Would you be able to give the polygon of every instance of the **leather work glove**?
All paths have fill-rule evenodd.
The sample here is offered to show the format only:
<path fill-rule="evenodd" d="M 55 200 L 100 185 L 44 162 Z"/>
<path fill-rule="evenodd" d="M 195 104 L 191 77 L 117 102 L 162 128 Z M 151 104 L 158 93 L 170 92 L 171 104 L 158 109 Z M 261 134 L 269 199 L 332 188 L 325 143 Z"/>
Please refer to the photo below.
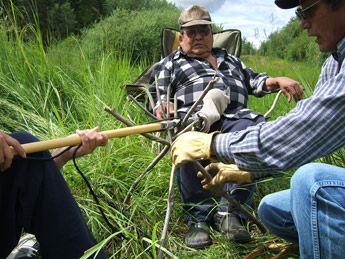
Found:
<path fill-rule="evenodd" d="M 199 159 L 211 159 L 211 150 L 213 138 L 216 134 L 220 133 L 219 131 L 213 132 L 209 134 L 194 131 L 190 131 L 183 134 L 176 138 L 176 139 L 172 144 L 171 151 L 171 155 L 172 161 L 176 167 L 180 167 L 183 164 L 187 162 L 192 162 Z"/>
<path fill-rule="evenodd" d="M 239 170 L 237 166 L 233 164 L 213 163 L 212 163 L 205 167 L 206 172 L 207 171 L 213 178 L 209 183 L 205 177 L 201 182 L 203 186 L 204 189 L 209 189 L 213 188 L 218 185 L 225 183 L 234 183 L 238 184 L 243 183 L 250 183 L 252 182 L 251 175 L 249 172 Z M 203 174 L 199 171 L 197 175 L 200 178 L 204 178 Z"/>
<path fill-rule="evenodd" d="M 222 90 L 218 89 L 211 89 L 205 96 L 203 100 L 203 105 L 202 109 L 196 114 L 203 120 L 203 123 L 205 123 L 204 127 L 200 130 L 203 132 L 209 132 L 211 126 L 214 122 L 218 121 L 230 102 L 230 99 Z"/>

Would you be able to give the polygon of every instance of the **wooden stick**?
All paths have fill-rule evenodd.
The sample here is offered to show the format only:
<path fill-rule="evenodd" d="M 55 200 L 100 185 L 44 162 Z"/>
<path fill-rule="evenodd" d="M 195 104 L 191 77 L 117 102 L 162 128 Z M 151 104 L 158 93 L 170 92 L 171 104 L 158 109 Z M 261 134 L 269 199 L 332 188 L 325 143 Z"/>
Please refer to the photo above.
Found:
<path fill-rule="evenodd" d="M 21 145 L 24 149 L 24 152 L 28 154 L 57 148 L 76 145 L 81 144 L 81 138 L 77 135 L 72 135 L 67 137 L 44 141 L 34 142 Z M 166 130 L 170 127 L 167 122 L 159 122 L 145 125 L 135 126 L 124 128 L 112 130 L 104 131 L 100 133 L 108 136 L 108 138 L 117 138 L 131 135 L 157 131 L 162 130 Z M 12 148 L 13 155 L 18 153 Z M 173 123 L 176 123 L 180 120 L 174 120 Z"/>
<path fill-rule="evenodd" d="M 103 109 L 112 115 L 121 122 L 128 126 L 128 127 L 135 126 L 135 124 L 129 121 L 125 118 L 119 114 L 113 109 L 108 108 L 110 107 L 106 107 Z M 170 145 L 170 142 L 164 139 L 158 137 L 154 135 L 147 133 L 142 133 L 142 135 L 149 139 L 150 139 L 165 145 Z"/>
<path fill-rule="evenodd" d="M 162 251 L 161 247 L 164 247 L 166 242 L 166 238 L 167 236 L 169 223 L 171 215 L 173 208 L 175 194 L 174 196 L 174 190 L 175 172 L 176 170 L 175 165 L 172 165 L 171 173 L 170 176 L 169 193 L 167 203 L 167 207 L 164 225 L 161 237 L 161 242 L 158 250 L 158 254 L 157 259 L 161 259 L 162 257 Z"/>
<path fill-rule="evenodd" d="M 248 218 L 252 223 L 256 224 L 262 233 L 266 233 L 267 231 L 264 225 L 253 215 L 246 209 L 236 200 L 229 194 L 222 189 L 221 187 L 217 186 L 213 188 L 213 190 L 224 197 L 226 200 L 238 210 L 248 217 Z M 193 163 L 196 168 L 200 171 L 202 172 L 204 178 L 205 178 L 210 182 L 212 179 L 212 177 L 198 161 L 194 161 Z"/>
<path fill-rule="evenodd" d="M 123 202 L 123 204 L 128 204 L 128 203 L 133 192 L 135 188 L 139 183 L 140 181 L 146 174 L 148 172 L 160 161 L 169 150 L 170 148 L 170 144 L 169 146 L 165 146 L 163 150 L 160 153 L 150 164 L 140 175 L 135 181 L 132 185 L 128 191 L 126 196 Z"/>

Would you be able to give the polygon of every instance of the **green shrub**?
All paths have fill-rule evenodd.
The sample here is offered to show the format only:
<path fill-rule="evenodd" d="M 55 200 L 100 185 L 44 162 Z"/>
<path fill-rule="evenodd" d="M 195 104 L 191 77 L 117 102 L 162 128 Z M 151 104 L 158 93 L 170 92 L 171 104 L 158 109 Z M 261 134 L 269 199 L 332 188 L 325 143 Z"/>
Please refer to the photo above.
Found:
<path fill-rule="evenodd" d="M 81 46 L 87 55 L 93 58 L 99 56 L 102 52 L 130 53 L 132 61 L 145 60 L 149 62 L 160 59 L 161 53 L 161 46 L 160 37 L 162 28 L 166 27 L 178 29 L 178 18 L 181 11 L 175 7 L 168 9 L 158 9 L 135 11 L 130 11 L 122 9 L 115 10 L 111 16 L 106 18 L 89 30 L 84 30 L 81 39 Z"/>

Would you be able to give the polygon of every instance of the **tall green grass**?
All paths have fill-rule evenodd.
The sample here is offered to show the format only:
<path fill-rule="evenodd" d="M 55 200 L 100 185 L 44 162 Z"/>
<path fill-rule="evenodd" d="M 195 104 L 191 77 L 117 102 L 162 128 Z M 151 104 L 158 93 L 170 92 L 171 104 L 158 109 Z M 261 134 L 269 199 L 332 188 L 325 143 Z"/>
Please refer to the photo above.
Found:
<path fill-rule="evenodd" d="M 134 66 L 131 62 L 131 49 L 119 54 L 116 50 L 116 45 L 96 57 L 91 57 L 85 53 L 77 38 L 72 37 L 57 45 L 52 46 L 47 49 L 43 47 L 39 36 L 30 40 L 23 40 L 21 31 L 10 35 L 1 27 L 0 32 L 0 108 L 2 112 L 0 123 L 1 130 L 8 132 L 23 130 L 28 131 L 44 140 L 68 135 L 74 133 L 76 129 L 85 129 L 100 126 L 101 130 L 116 129 L 124 126 L 104 110 L 100 100 L 136 124 L 142 124 L 150 120 L 131 102 L 127 101 L 123 85 L 131 82 L 149 65 L 144 62 Z M 155 258 L 156 251 L 164 221 L 168 191 L 171 163 L 168 155 L 160 161 L 156 167 L 145 176 L 133 193 L 129 204 L 125 206 L 121 205 L 129 188 L 142 171 L 150 164 L 157 154 L 157 148 L 151 142 L 138 134 L 122 138 L 111 139 L 106 147 L 97 149 L 93 154 L 77 160 L 78 166 L 90 181 L 110 222 L 116 227 L 117 231 L 113 232 L 100 215 L 98 208 L 85 184 L 72 163 L 67 163 L 62 172 L 80 207 L 91 230 L 100 243 L 95 249 L 102 247 L 114 258 Z M 166 248 L 171 257 L 180 258 L 241 258 L 259 245 L 269 240 L 278 239 L 270 234 L 261 235 L 255 226 L 249 225 L 254 237 L 253 242 L 243 245 L 229 243 L 219 233 L 212 231 L 214 243 L 209 249 L 197 250 L 185 247 L 183 243 L 183 237 L 187 229 L 184 223 L 179 196 L 176 188 L 175 204 L 169 227 L 168 240 Z M 280 60 L 272 60 L 257 56 L 243 56 L 244 63 L 259 72 L 265 71 L 274 76 L 289 76 L 304 83 L 309 96 L 316 81 L 320 68 L 301 64 L 290 64 Z M 285 177 L 278 179 L 269 179 L 258 184 L 254 205 L 253 214 L 262 195 L 289 187 L 289 177 L 294 172 L 288 172 Z M 263 113 L 268 110 L 275 96 L 267 96 L 260 99 L 250 98 L 250 107 Z M 294 107 L 294 103 L 288 104 L 282 96 L 276 109 L 272 114 L 271 119 L 282 116 Z M 342 152 L 329 159 L 343 165 L 345 160 Z M 276 252 L 268 251 L 263 254 L 262 259 L 271 256 Z M 40 35 L 33 27 L 29 28 L 36 35 Z M 120 233 L 124 235 L 125 239 L 119 238 Z"/>

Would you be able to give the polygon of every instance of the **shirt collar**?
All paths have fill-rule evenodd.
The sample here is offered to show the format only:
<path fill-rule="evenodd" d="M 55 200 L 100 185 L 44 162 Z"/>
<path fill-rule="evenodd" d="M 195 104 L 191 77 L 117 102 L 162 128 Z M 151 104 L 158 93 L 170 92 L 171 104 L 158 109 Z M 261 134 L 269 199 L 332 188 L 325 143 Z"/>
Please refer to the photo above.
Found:
<path fill-rule="evenodd" d="M 345 55 L 345 37 L 341 39 L 337 44 L 337 50 L 334 54 L 333 52 L 332 54 L 335 60 L 337 60 L 337 61 L 342 63 L 343 59 L 344 61 Z"/>
<path fill-rule="evenodd" d="M 227 55 L 227 51 L 224 49 L 216 48 L 212 48 L 212 52 L 216 57 L 224 55 L 226 56 Z M 184 53 L 181 46 L 179 46 L 173 57 L 173 59 L 178 59 L 182 55 L 189 56 L 185 53 Z"/>

